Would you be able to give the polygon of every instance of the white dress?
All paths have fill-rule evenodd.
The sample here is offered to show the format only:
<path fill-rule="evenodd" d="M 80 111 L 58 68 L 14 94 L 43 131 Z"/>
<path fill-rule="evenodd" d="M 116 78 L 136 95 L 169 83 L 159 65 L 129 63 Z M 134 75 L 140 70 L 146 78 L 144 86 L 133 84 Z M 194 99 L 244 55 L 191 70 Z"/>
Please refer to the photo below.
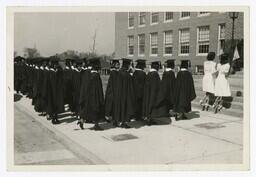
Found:
<path fill-rule="evenodd" d="M 204 76 L 202 81 L 203 91 L 206 92 L 213 93 L 214 95 L 215 89 L 214 85 L 215 83 L 215 78 L 213 77 L 213 73 L 217 72 L 216 71 L 216 62 L 212 61 L 205 61 L 204 64 Z"/>
<path fill-rule="evenodd" d="M 215 96 L 223 96 L 227 97 L 231 96 L 231 92 L 229 83 L 225 75 L 226 74 L 228 73 L 230 68 L 230 64 L 228 63 L 223 65 L 219 64 L 217 66 L 218 75 L 215 81 Z"/>

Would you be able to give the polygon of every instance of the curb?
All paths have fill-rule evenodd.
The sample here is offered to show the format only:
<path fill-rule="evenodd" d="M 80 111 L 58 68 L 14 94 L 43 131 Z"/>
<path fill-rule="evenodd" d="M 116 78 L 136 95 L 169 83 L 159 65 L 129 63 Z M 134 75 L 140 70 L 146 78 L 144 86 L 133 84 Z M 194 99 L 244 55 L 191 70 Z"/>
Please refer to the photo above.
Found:
<path fill-rule="evenodd" d="M 77 157 L 86 162 L 90 161 L 91 165 L 103 165 L 108 163 L 106 162 L 85 148 L 80 145 L 64 134 L 52 126 L 52 124 L 50 125 L 46 123 L 42 120 L 35 118 L 35 114 L 19 103 L 15 103 L 14 106 L 15 109 L 17 109 L 27 115 L 32 117 L 38 125 L 44 129 L 46 133 L 47 133 L 62 144 L 70 151 L 76 155 Z"/>

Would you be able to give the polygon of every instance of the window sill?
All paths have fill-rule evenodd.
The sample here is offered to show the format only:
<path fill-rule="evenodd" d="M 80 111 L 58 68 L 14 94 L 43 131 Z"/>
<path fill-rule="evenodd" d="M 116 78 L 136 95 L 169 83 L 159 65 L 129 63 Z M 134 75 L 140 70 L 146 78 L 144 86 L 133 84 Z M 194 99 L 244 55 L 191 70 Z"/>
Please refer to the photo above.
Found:
<path fill-rule="evenodd" d="M 208 53 L 199 53 L 195 56 L 207 56 Z"/>
<path fill-rule="evenodd" d="M 137 56 L 141 57 L 145 57 L 145 54 L 140 54 Z"/>
<path fill-rule="evenodd" d="M 197 17 L 201 17 L 210 16 L 210 13 L 206 13 L 208 14 L 203 14 L 197 15 Z"/>
<path fill-rule="evenodd" d="M 180 17 L 179 20 L 185 20 L 190 19 L 190 17 Z"/>
<path fill-rule="evenodd" d="M 151 57 L 157 57 L 159 55 L 157 54 L 150 54 Z"/>
<path fill-rule="evenodd" d="M 165 20 L 164 23 L 168 23 L 173 22 L 173 20 Z"/>
<path fill-rule="evenodd" d="M 173 55 L 171 54 L 163 54 L 163 56 L 169 57 Z"/>
<path fill-rule="evenodd" d="M 189 56 L 189 54 L 178 54 L 178 56 Z"/>
<path fill-rule="evenodd" d="M 138 27 L 145 27 L 147 25 L 144 24 L 142 25 L 138 25 Z"/>
<path fill-rule="evenodd" d="M 153 23 L 149 24 L 153 26 L 154 25 L 160 24 L 158 22 L 157 23 Z"/>
<path fill-rule="evenodd" d="M 128 27 L 128 29 L 134 29 L 134 25 L 133 27 Z"/>

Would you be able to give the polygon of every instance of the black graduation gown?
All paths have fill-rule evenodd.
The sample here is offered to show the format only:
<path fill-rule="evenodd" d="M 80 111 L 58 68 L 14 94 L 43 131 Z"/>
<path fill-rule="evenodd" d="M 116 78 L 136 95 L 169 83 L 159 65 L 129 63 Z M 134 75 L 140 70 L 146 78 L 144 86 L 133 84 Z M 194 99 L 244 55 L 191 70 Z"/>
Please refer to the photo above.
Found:
<path fill-rule="evenodd" d="M 179 71 L 177 75 L 175 87 L 175 98 L 174 111 L 180 113 L 186 113 L 191 111 L 191 101 L 195 99 L 196 97 L 195 89 L 194 87 L 194 83 L 192 75 L 189 71 L 185 70 L 186 71 Z"/>
<path fill-rule="evenodd" d="M 32 105 L 36 106 L 35 105 L 38 98 L 37 95 L 38 97 L 38 87 L 40 87 L 40 84 L 38 84 L 39 74 L 38 76 L 39 72 L 39 68 L 33 68 L 32 71 L 32 77 L 31 75 L 32 83 Z"/>
<path fill-rule="evenodd" d="M 160 77 L 157 71 L 152 71 L 147 74 L 144 88 L 143 107 L 143 116 L 148 118 L 167 117 L 169 116 L 169 112 L 166 104 L 164 104 L 163 99 L 163 97 L 161 91 L 161 82 Z"/>
<path fill-rule="evenodd" d="M 171 71 L 165 71 L 163 74 L 161 84 L 162 91 L 160 92 L 164 95 L 164 99 L 166 106 L 167 104 L 168 110 L 169 110 L 173 108 L 174 102 L 175 98 L 174 100 L 175 92 L 174 94 L 175 86 L 175 80 L 176 80 L 174 71 L 170 70 Z"/>
<path fill-rule="evenodd" d="M 88 105 L 88 101 L 87 103 L 88 97 L 88 89 L 90 84 L 91 70 L 89 69 L 87 69 L 81 72 L 81 84 L 80 88 L 79 105 L 79 109 L 80 113 L 79 114 L 82 119 L 90 120 L 87 118 L 89 117 L 86 117 L 88 113 L 87 114 L 88 108 L 87 110 Z"/>
<path fill-rule="evenodd" d="M 28 70 L 28 66 L 26 64 L 22 64 L 21 71 L 21 92 L 22 94 L 26 94 L 28 91 L 28 74 L 27 76 Z"/>
<path fill-rule="evenodd" d="M 72 76 L 72 70 L 70 69 L 65 69 L 63 70 L 63 74 L 64 90 L 64 100 L 65 104 L 69 104 L 69 105 L 71 109 L 72 102 L 73 100 L 72 95 L 73 91 Z"/>
<path fill-rule="evenodd" d="M 42 87 L 42 84 L 45 84 L 44 77 L 45 70 L 41 69 L 39 69 L 37 75 L 38 79 L 37 80 L 37 86 L 36 97 L 35 110 L 38 112 L 44 112 L 45 110 L 45 105 L 46 107 L 45 100 L 43 98 L 44 87 Z"/>
<path fill-rule="evenodd" d="M 55 71 L 49 70 L 51 71 L 48 71 L 47 96 L 47 112 L 49 115 L 54 114 L 56 114 L 64 112 L 64 107 L 63 90 L 63 86 L 62 71 L 58 70 L 59 71 Z"/>
<path fill-rule="evenodd" d="M 73 85 L 72 92 L 72 100 L 73 98 L 72 102 L 71 111 L 77 113 L 79 113 L 79 104 L 81 84 L 81 71 L 75 70 L 73 70 L 72 75 L 72 81 Z"/>
<path fill-rule="evenodd" d="M 122 68 L 121 68 L 119 72 L 120 74 L 120 97 L 118 97 L 120 103 L 117 109 L 119 108 L 121 110 L 117 110 L 118 113 L 120 113 L 119 119 L 122 123 L 129 122 L 132 117 L 135 113 L 136 102 L 135 99 L 135 94 L 133 84 L 133 79 L 129 72 Z"/>
<path fill-rule="evenodd" d="M 91 72 L 90 77 L 89 86 L 88 84 L 87 100 L 84 102 L 87 102 L 85 109 L 87 109 L 87 113 L 86 118 L 95 122 L 96 123 L 104 119 L 104 96 L 102 84 L 102 81 L 99 73 L 95 72 Z"/>
<path fill-rule="evenodd" d="M 117 70 L 113 70 L 110 72 L 110 76 L 109 78 L 105 95 L 105 115 L 108 116 L 112 116 L 112 120 L 116 122 L 120 122 L 121 120 L 121 109 L 120 107 L 122 98 L 121 97 L 121 76 L 119 71 Z"/>
<path fill-rule="evenodd" d="M 144 71 L 140 70 L 135 70 L 135 72 L 133 74 L 134 88 L 136 103 L 135 114 L 135 118 L 139 119 L 142 118 L 143 101 L 144 90 L 144 86 L 146 78 L 146 73 Z"/>

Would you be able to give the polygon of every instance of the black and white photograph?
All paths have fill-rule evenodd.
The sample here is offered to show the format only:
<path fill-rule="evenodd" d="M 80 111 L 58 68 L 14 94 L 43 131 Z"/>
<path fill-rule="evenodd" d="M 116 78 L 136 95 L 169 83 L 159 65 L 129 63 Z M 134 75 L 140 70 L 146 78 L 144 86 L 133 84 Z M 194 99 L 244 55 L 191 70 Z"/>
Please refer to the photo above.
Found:
<path fill-rule="evenodd" d="M 9 69 L 7 77 L 11 79 L 8 83 L 9 93 L 10 122 L 7 120 L 8 132 L 8 161 L 10 169 L 32 168 L 44 170 L 46 166 L 54 171 L 56 165 L 64 170 L 74 170 L 77 166 L 91 171 L 97 167 L 102 170 L 117 169 L 121 166 L 136 170 L 147 169 L 171 170 L 178 169 L 212 170 L 216 169 L 237 170 L 248 170 L 249 166 L 249 49 L 248 26 L 249 12 L 247 7 L 230 8 L 225 6 L 217 8 L 190 7 L 176 8 L 171 6 L 162 8 L 124 7 L 111 9 L 97 8 L 59 8 L 47 10 L 47 7 L 7 7 L 7 19 L 10 23 L 6 30 L 12 37 L 7 36 L 7 50 L 10 54 L 8 59 Z"/>

